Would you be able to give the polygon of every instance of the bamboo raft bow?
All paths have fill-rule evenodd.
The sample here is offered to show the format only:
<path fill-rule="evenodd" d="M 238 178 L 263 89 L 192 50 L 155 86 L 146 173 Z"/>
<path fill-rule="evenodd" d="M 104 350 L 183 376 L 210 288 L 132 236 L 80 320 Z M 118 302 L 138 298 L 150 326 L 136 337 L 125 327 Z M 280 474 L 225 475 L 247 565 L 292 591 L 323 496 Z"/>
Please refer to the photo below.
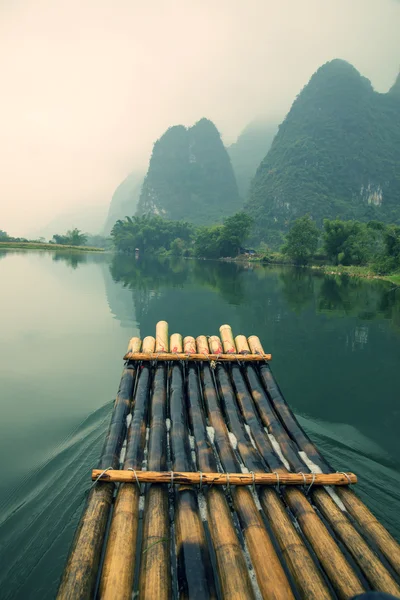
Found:
<path fill-rule="evenodd" d="M 351 486 L 358 481 L 355 473 L 335 472 L 301 428 L 282 395 L 269 366 L 271 355 L 265 353 L 258 337 L 233 336 L 229 325 L 220 326 L 220 337 L 168 335 L 168 325 L 163 320 L 156 325 L 156 337 L 131 338 L 125 358 L 125 365 L 100 461 L 92 473 L 92 486 L 71 548 L 58 593 L 58 599 L 95 598 L 107 599 L 154 598 L 269 598 L 274 600 L 348 598 L 367 590 L 383 591 L 400 598 L 400 546 L 354 493 Z"/>

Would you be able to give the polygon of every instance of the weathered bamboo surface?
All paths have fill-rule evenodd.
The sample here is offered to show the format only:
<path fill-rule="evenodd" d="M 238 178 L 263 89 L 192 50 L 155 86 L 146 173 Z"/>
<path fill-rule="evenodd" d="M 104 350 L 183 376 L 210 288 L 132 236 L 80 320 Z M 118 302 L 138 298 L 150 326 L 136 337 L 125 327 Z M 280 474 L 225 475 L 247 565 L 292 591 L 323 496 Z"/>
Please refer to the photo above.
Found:
<path fill-rule="evenodd" d="M 163 472 L 155 471 L 135 471 L 135 473 L 130 470 L 103 471 L 95 468 L 92 472 L 92 481 L 97 480 L 115 482 L 127 482 L 154 483 L 191 485 L 231 485 L 248 486 L 252 485 L 273 486 L 279 485 L 318 486 L 332 485 L 343 486 L 357 483 L 357 478 L 355 474 L 350 472 L 344 473 L 313 474 L 309 473 L 302 474 L 286 472 L 280 474 L 270 473 L 212 473 L 167 471 Z"/>
<path fill-rule="evenodd" d="M 185 352 L 173 352 L 169 353 L 164 351 L 150 353 L 138 352 L 129 352 L 124 355 L 124 360 L 139 361 L 192 361 L 201 362 L 208 361 L 235 362 L 239 361 L 250 362 L 264 362 L 272 359 L 272 354 L 249 354 L 227 353 L 216 353 L 214 349 L 206 354 L 190 352 L 190 348 Z"/>
<path fill-rule="evenodd" d="M 358 480 L 355 474 L 338 472 L 329 465 L 301 427 L 285 401 L 268 365 L 271 355 L 265 353 L 258 336 L 233 335 L 230 325 L 221 325 L 219 335 L 192 337 L 170 332 L 164 320 L 156 325 L 155 336 L 131 339 L 125 357 L 127 361 L 99 464 L 91 473 L 94 484 L 76 534 L 59 589 L 58 598 L 170 598 L 232 598 L 236 600 L 259 597 L 273 600 L 349 598 L 368 590 L 382 591 L 400 598 L 400 547 L 349 486 Z"/>

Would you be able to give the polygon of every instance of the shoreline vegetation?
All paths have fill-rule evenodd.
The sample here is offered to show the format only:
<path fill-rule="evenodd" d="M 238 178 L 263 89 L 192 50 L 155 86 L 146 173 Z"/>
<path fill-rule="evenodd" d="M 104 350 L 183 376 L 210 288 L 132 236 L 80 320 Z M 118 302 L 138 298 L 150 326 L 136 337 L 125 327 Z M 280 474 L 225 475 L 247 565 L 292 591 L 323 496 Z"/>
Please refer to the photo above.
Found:
<path fill-rule="evenodd" d="M 103 248 L 88 246 L 83 246 L 60 244 L 51 243 L 43 242 L 30 242 L 0 241 L 0 249 L 27 249 L 50 250 L 56 250 L 58 251 L 63 250 L 83 252 L 104 252 L 105 249 Z"/>

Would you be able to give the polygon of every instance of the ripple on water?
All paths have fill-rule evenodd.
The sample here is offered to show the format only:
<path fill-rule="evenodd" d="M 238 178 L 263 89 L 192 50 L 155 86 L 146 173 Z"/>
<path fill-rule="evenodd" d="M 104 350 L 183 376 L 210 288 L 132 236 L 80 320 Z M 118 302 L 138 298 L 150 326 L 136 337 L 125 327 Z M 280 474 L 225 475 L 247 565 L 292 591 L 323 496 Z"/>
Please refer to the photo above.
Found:
<path fill-rule="evenodd" d="M 0 504 L 0 563 L 2 567 L 0 574 L 1 599 L 16 598 L 25 599 L 29 597 L 54 598 L 60 577 L 90 484 L 90 471 L 97 462 L 108 424 L 112 403 L 108 403 L 91 414 L 58 446 L 49 460 L 32 471 L 20 483 Z"/>

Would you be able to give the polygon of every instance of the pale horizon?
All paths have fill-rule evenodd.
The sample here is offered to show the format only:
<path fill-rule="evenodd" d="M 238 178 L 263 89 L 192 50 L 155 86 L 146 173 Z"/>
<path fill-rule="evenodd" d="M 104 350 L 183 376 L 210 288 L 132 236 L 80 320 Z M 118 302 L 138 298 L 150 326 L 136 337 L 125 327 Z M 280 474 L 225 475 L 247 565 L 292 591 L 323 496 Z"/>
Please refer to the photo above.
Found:
<path fill-rule="evenodd" d="M 258 117 L 280 123 L 296 96 L 318 67 L 335 57 L 347 60 L 369 79 L 377 91 L 386 92 L 396 79 L 400 64 L 400 3 L 396 0 L 368 0 L 306 1 L 284 0 L 278 4 L 269 0 L 174 1 L 158 0 L 148 3 L 124 0 L 112 4 L 103 0 L 71 1 L 57 0 L 19 1 L 3 0 L 0 4 L 0 69 L 2 81 L 0 124 L 2 135 L 0 191 L 0 228 L 15 236 L 28 236 L 66 213 L 98 212 L 98 221 L 106 213 L 114 190 L 130 172 L 146 170 L 154 141 L 171 125 L 181 124 L 189 126 L 203 117 L 212 119 L 227 144 L 232 143 L 247 124 Z"/>

